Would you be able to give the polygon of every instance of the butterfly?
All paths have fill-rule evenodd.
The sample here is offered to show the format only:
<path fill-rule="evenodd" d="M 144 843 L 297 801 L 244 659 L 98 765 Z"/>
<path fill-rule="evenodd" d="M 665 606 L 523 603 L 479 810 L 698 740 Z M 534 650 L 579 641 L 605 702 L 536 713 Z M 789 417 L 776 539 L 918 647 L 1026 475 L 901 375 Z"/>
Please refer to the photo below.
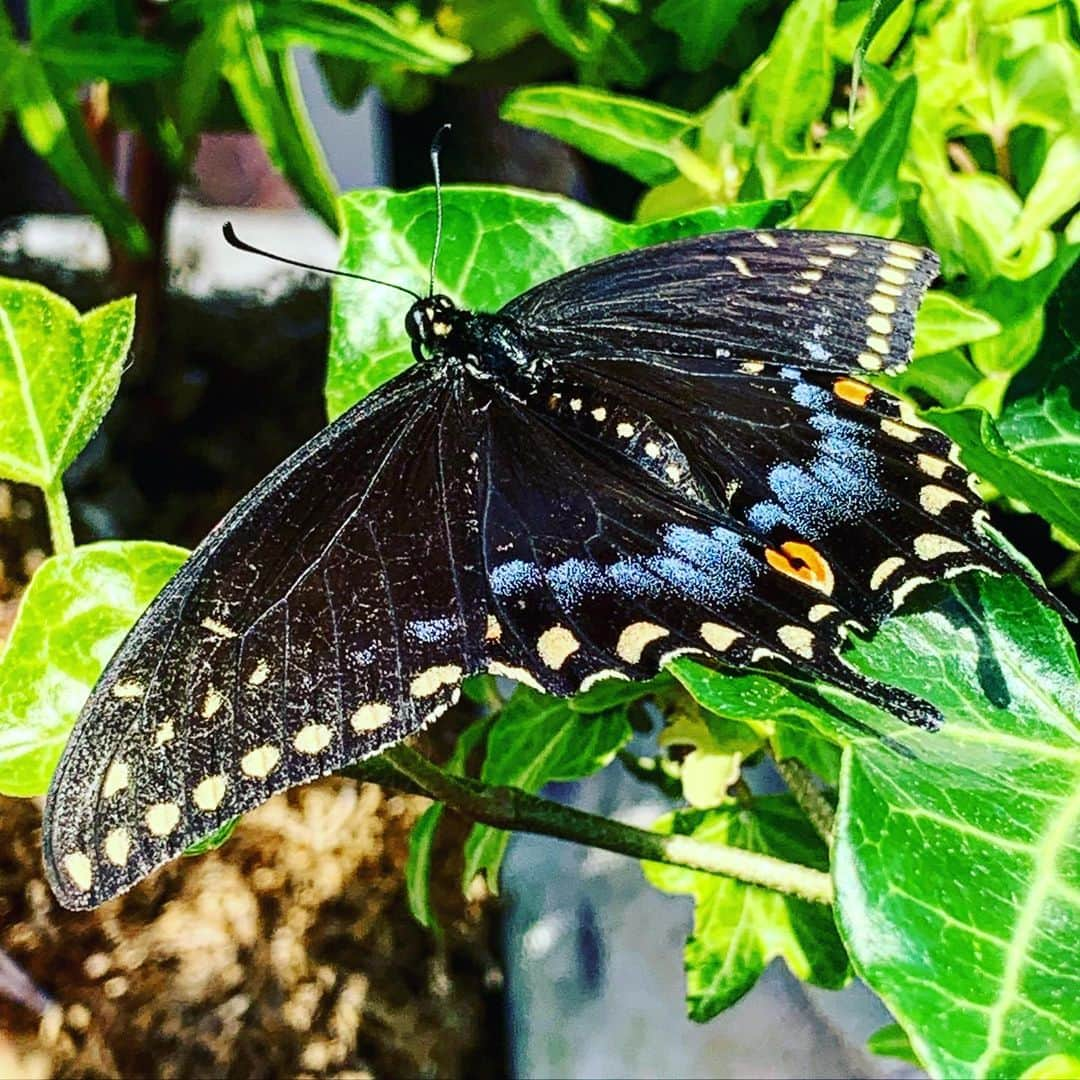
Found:
<path fill-rule="evenodd" d="M 939 265 L 933 252 L 901 242 L 837 233 L 740 229 L 617 254 L 543 282 L 491 313 L 465 311 L 444 294 L 417 297 L 404 322 L 417 362 L 332 423 L 261 482 L 202 543 L 139 620 L 107 667 L 81 713 L 49 790 L 44 823 L 45 864 L 51 887 L 66 908 L 87 909 L 127 889 L 165 861 L 271 795 L 377 753 L 429 725 L 458 700 L 463 678 L 487 671 L 557 695 L 572 695 L 608 678 L 641 679 L 683 654 L 740 666 L 785 663 L 851 691 L 924 728 L 940 719 L 928 702 L 860 675 L 839 654 L 848 627 L 874 629 L 920 585 L 976 568 L 1002 573 L 1012 567 L 976 527 L 982 515 L 952 444 L 863 377 L 899 371 L 911 355 L 915 312 Z"/>

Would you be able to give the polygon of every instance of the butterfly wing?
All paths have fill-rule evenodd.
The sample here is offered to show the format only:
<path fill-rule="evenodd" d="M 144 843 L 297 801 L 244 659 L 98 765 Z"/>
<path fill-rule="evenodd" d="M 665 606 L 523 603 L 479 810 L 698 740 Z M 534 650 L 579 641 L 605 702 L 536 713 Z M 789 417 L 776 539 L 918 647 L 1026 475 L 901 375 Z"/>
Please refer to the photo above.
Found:
<path fill-rule="evenodd" d="M 852 673 L 837 655 L 848 627 L 874 628 L 920 584 L 974 568 L 1003 573 L 1015 569 L 975 526 L 980 511 L 950 441 L 902 411 L 895 399 L 849 374 L 901 368 L 911 354 L 915 311 L 938 265 L 934 254 L 905 244 L 844 234 L 732 231 L 625 253 L 543 283 L 508 304 L 501 314 L 513 318 L 533 355 L 549 358 L 547 387 L 533 396 L 534 404 L 573 435 L 605 452 L 615 451 L 681 499 L 711 512 L 720 526 L 739 536 L 761 572 L 746 578 L 738 628 L 741 647 L 725 650 L 725 659 L 763 658 L 770 650 L 850 687 Z M 916 723 L 933 722 L 934 710 L 864 681 L 862 692 Z M 770 601 L 772 613 L 750 608 L 784 583 L 793 583 Z"/>
<path fill-rule="evenodd" d="M 538 285 L 507 304 L 501 311 L 527 329 L 537 345 L 564 361 L 600 355 L 682 371 L 727 371 L 736 375 L 738 361 L 773 360 L 838 372 L 896 370 L 909 359 L 916 310 L 924 292 L 937 273 L 938 259 L 931 251 L 903 243 L 841 233 L 732 230 L 638 249 L 595 262 Z"/>
<path fill-rule="evenodd" d="M 484 592 L 477 566 L 474 411 L 459 399 L 462 387 L 436 383 L 419 367 L 388 385 L 312 440 L 247 496 L 197 550 L 149 608 L 111 661 L 80 716 L 50 788 L 44 822 L 45 869 L 56 894 L 67 908 L 89 908 L 122 891 L 157 866 L 276 791 L 330 772 L 399 740 L 434 718 L 455 699 L 462 676 L 483 666 Z"/>
<path fill-rule="evenodd" d="M 645 678 L 674 656 L 690 654 L 742 664 L 780 658 L 812 671 L 929 727 L 939 719 L 933 708 L 911 695 L 872 683 L 838 660 L 832 635 L 819 639 L 807 612 L 827 598 L 796 574 L 777 573 L 769 563 L 770 544 L 715 507 L 695 500 L 613 452 L 601 443 L 543 415 L 522 412 L 506 401 L 490 408 L 490 428 L 479 481 L 486 500 L 480 522 L 491 617 L 489 636 L 493 670 L 557 694 L 577 693 L 605 677 Z"/>

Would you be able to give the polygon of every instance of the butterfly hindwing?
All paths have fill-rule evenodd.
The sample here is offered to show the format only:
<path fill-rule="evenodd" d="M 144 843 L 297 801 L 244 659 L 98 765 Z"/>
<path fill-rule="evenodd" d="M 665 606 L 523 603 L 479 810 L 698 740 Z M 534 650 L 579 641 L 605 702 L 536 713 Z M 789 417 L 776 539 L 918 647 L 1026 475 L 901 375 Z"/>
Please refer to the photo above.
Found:
<path fill-rule="evenodd" d="M 916 698 L 868 681 L 838 659 L 838 627 L 820 624 L 823 609 L 835 614 L 833 569 L 813 545 L 801 544 L 789 550 L 811 562 L 813 575 L 777 570 L 791 561 L 765 539 L 716 507 L 694 502 L 680 485 L 641 475 L 637 466 L 538 414 L 524 419 L 506 402 L 491 405 L 491 441 L 480 483 L 486 491 L 486 509 L 481 521 L 487 575 L 498 632 L 490 650 L 497 669 L 562 695 L 584 690 L 603 677 L 646 678 L 672 657 L 687 654 L 741 665 L 779 659 L 813 671 L 928 726 L 936 721 L 934 710 Z M 634 414 L 621 399 L 609 398 L 609 409 L 618 410 L 628 426 Z"/>
<path fill-rule="evenodd" d="M 376 752 L 429 722 L 456 699 L 461 678 L 483 664 L 484 591 L 477 558 L 474 412 L 460 401 L 452 383 L 433 384 L 419 367 L 376 394 L 309 443 L 250 494 L 200 546 L 127 637 L 88 701 L 51 786 L 44 821 L 46 865 L 53 888 L 68 907 L 85 908 L 115 894 L 220 825 L 279 791 Z"/>

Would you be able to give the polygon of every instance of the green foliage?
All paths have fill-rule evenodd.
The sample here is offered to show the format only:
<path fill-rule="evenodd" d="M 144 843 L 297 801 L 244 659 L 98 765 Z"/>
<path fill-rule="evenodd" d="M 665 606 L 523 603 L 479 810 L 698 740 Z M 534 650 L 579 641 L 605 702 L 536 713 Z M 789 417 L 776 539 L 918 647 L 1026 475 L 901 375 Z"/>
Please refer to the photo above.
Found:
<path fill-rule="evenodd" d="M 851 978 L 847 955 L 840 940 L 830 908 L 730 879 L 673 866 L 644 862 L 645 877 L 662 892 L 691 894 L 695 900 L 694 929 L 687 941 L 684 960 L 687 979 L 687 1006 L 690 1019 L 704 1022 L 734 1004 L 750 990 L 771 960 L 781 956 L 800 979 L 825 988 L 839 989 Z M 821 869 L 828 869 L 828 850 L 788 795 L 757 797 L 749 808 L 736 805 L 704 810 L 680 810 L 664 816 L 654 826 L 660 833 L 686 835 L 710 842 L 728 844 Z"/>
<path fill-rule="evenodd" d="M 926 416 L 963 447 L 964 464 L 984 478 L 1002 494 L 1028 508 L 1037 507 L 1040 514 L 1060 531 L 1075 546 L 1080 548 L 1080 415 L 1066 387 L 1060 386 L 1044 395 L 1024 398 L 1008 406 L 996 423 L 985 410 L 974 406 L 929 410 Z"/>
<path fill-rule="evenodd" d="M 963 459 L 1004 507 L 1041 516 L 1065 544 L 1080 547 L 1077 255 L 1080 250 L 1080 56 L 1069 6 L 1028 0 L 798 0 L 790 4 L 671 0 L 457 0 L 436 6 L 351 0 L 179 0 L 145 35 L 136 34 L 126 2 L 31 3 L 31 41 L 17 44 L 0 12 L 0 127 L 9 113 L 111 234 L 136 251 L 146 239 L 95 157 L 76 105 L 82 81 L 107 77 L 128 118 L 182 171 L 198 136 L 234 103 L 309 204 L 344 232 L 342 267 L 425 290 L 435 221 L 432 193 L 355 192 L 338 202 L 297 91 L 291 49 L 313 47 L 332 90 L 344 102 L 375 84 L 395 107 L 422 105 L 436 79 L 516 81 L 521 56 L 565 81 L 519 87 L 505 100 L 504 117 L 559 138 L 645 185 L 634 224 L 618 221 L 563 198 L 489 187 L 449 188 L 436 288 L 469 307 L 490 310 L 546 277 L 627 248 L 717 229 L 771 225 L 862 230 L 932 245 L 943 258 L 943 282 L 920 311 L 914 365 L 891 385 L 962 446 Z M 852 640 L 844 655 L 870 676 L 925 696 L 946 715 L 943 732 L 918 733 L 848 693 L 783 672 L 710 670 L 683 658 L 653 684 L 608 683 L 568 702 L 519 687 L 504 705 L 488 679 L 465 695 L 483 715 L 463 731 L 445 772 L 537 792 L 549 781 L 586 777 L 617 759 L 682 802 L 656 829 L 833 871 L 834 907 L 683 868 L 649 863 L 644 872 L 658 887 L 695 896 L 694 928 L 686 949 L 689 1012 L 703 1020 L 739 999 L 775 955 L 806 981 L 838 987 L 854 968 L 900 1021 L 871 1039 L 873 1050 L 920 1061 L 934 1076 L 1072 1076 L 1080 1047 L 1075 976 L 1080 925 L 1077 836 L 1080 691 L 1076 653 L 1058 617 L 1035 601 L 1019 579 L 966 576 L 919 592 L 869 641 Z M 177 549 L 144 543 L 95 545 L 50 559 L 33 580 L 0 667 L 0 791 L 40 793 L 83 698 L 122 633 L 184 555 Z M 129 302 L 81 316 L 41 289 L 0 281 L 0 472 L 44 487 L 59 548 L 67 550 L 60 478 L 109 406 L 132 328 Z M 335 416 L 412 362 L 400 293 L 356 282 L 336 283 L 326 401 Z M 756 793 L 741 767 L 764 758 L 798 761 L 820 779 L 825 807 L 837 803 L 831 855 L 793 798 Z M 412 838 L 407 878 L 413 914 L 435 929 L 427 882 L 442 805 L 425 812 Z M 509 835 L 478 825 L 467 840 L 465 878 L 496 880 Z M 633 728 L 663 719 L 654 757 L 625 750 Z M 566 83 L 566 57 L 582 86 Z"/>
<path fill-rule="evenodd" d="M 1071 989 L 1080 957 L 1080 866 L 1074 854 L 1080 818 L 1080 673 L 1074 646 L 1059 617 L 1034 601 L 1019 581 L 1009 578 L 952 586 L 932 609 L 891 621 L 855 654 L 858 662 L 927 697 L 941 708 L 948 722 L 938 735 L 907 740 L 912 756 L 901 756 L 877 739 L 859 736 L 845 754 L 833 862 L 838 918 L 856 968 L 904 1025 L 920 1058 L 935 1075 L 1015 1076 L 1049 1052 L 1076 1051 L 1080 1001 Z"/>
<path fill-rule="evenodd" d="M 187 556 L 185 550 L 160 543 L 134 541 L 91 544 L 49 559 L 37 571 L 23 597 L 16 620 L 0 660 L 0 792 L 9 795 L 43 795 L 76 718 L 104 666 L 134 622 Z"/>
<path fill-rule="evenodd" d="M 134 255 L 146 255 L 151 241 L 117 189 L 95 146 L 80 104 L 86 85 L 109 83 L 116 121 L 139 130 L 179 181 L 186 178 L 201 132 L 230 114 L 230 97 L 245 124 L 260 137 L 272 160 L 315 212 L 336 229 L 336 189 L 300 95 L 293 54 L 297 46 L 314 48 L 322 60 L 343 60 L 398 80 L 412 72 L 443 77 L 471 57 L 469 47 L 441 36 L 409 6 L 391 11 L 357 0 L 182 0 L 143 19 L 137 0 L 88 0 L 78 3 L 30 4 L 30 41 L 17 42 L 7 15 L 0 9 L 0 131 L 8 115 L 15 116 L 29 145 L 48 162 L 55 174 L 116 241 Z"/>
<path fill-rule="evenodd" d="M 625 702 L 604 711 L 586 714 L 573 709 L 566 700 L 544 695 L 521 685 L 496 718 L 488 736 L 481 780 L 493 785 L 507 785 L 536 793 L 549 781 L 578 779 L 592 774 L 609 763 L 631 737 Z M 477 874 L 484 874 L 491 888 L 497 890 L 498 872 L 510 837 L 505 831 L 477 824 L 466 842 L 464 880 L 466 889 Z M 648 690 L 638 684 L 639 696 Z"/>
<path fill-rule="evenodd" d="M 134 300 L 118 300 L 82 316 L 66 301 L 38 285 L 0 278 L 0 414 L 5 419 L 0 427 L 0 475 L 48 489 L 54 486 L 101 422 L 116 393 L 134 326 Z"/>

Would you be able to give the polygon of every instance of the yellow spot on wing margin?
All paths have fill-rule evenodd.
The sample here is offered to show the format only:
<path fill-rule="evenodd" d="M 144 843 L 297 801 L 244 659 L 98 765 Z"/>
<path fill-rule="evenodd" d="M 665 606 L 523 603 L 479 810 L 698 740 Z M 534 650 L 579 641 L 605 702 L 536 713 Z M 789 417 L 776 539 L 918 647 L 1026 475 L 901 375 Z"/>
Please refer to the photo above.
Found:
<path fill-rule="evenodd" d="M 152 805 L 146 810 L 145 819 L 147 827 L 152 834 L 159 837 L 168 836 L 178 825 L 180 818 L 180 807 L 174 802 L 161 802 Z"/>
<path fill-rule="evenodd" d="M 460 666 L 452 664 L 446 665 L 437 665 L 430 667 L 413 678 L 410 684 L 410 693 L 412 697 L 419 698 L 431 696 L 444 686 L 458 682 L 462 676 L 463 672 Z"/>
<path fill-rule="evenodd" d="M 102 791 L 103 797 L 107 799 L 111 797 L 128 786 L 130 777 L 128 765 L 122 761 L 114 761 L 109 768 L 105 776 Z"/>
<path fill-rule="evenodd" d="M 296 734 L 293 743 L 294 747 L 298 752 L 310 755 L 318 754 L 328 746 L 332 739 L 332 731 L 326 724 L 312 724 L 304 727 Z"/>
<path fill-rule="evenodd" d="M 130 852 L 131 842 L 130 834 L 126 828 L 119 827 L 112 830 L 108 833 L 104 843 L 104 852 L 107 859 L 116 866 L 121 867 L 126 866 Z"/>
<path fill-rule="evenodd" d="M 718 652 L 725 652 L 739 638 L 743 636 L 740 632 L 714 622 L 703 622 L 700 628 L 701 636 L 709 646 Z"/>
<path fill-rule="evenodd" d="M 258 779 L 264 778 L 272 772 L 280 760 L 280 752 L 274 745 L 266 744 L 251 751 L 241 759 L 241 768 L 245 775 Z"/>
<path fill-rule="evenodd" d="M 626 627 L 621 633 L 616 646 L 616 652 L 619 657 L 630 664 L 638 664 L 641 660 L 644 649 L 652 642 L 669 635 L 670 631 L 653 623 L 645 622 L 636 622 Z"/>
<path fill-rule="evenodd" d="M 223 799 L 227 786 L 227 779 L 224 775 L 218 774 L 205 779 L 194 788 L 192 796 L 195 805 L 201 810 L 208 812 L 215 810 L 219 807 Z"/>
<path fill-rule="evenodd" d="M 78 890 L 82 892 L 90 891 L 93 880 L 93 870 L 91 862 L 85 853 L 76 851 L 66 855 L 62 861 L 63 866 L 69 877 Z"/>
<path fill-rule="evenodd" d="M 546 665 L 554 670 L 558 670 L 568 658 L 580 649 L 580 642 L 570 630 L 561 626 L 554 626 L 543 632 L 540 636 L 537 643 L 537 650 L 541 659 Z"/>
<path fill-rule="evenodd" d="M 384 726 L 391 720 L 392 712 L 390 706 L 384 703 L 367 703 L 357 708 L 351 719 L 351 725 L 355 731 L 374 731 Z"/>

